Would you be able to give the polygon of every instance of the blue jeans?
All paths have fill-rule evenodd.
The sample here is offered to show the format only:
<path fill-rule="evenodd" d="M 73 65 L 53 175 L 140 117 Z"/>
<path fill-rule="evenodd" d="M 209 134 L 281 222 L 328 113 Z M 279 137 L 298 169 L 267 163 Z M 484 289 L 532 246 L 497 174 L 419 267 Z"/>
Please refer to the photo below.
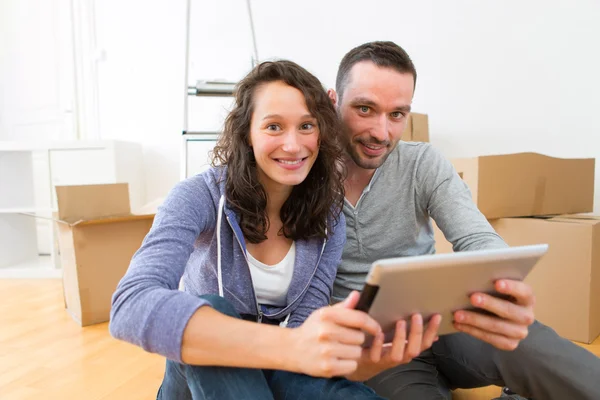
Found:
<path fill-rule="evenodd" d="M 279 399 L 284 400 L 307 399 L 313 400 L 338 399 L 382 399 L 364 384 L 341 378 L 326 379 L 285 371 L 228 367 L 196 366 L 182 364 L 167 359 L 164 379 L 157 396 L 157 400 L 200 400 L 257 399 L 262 400 Z M 218 296 L 212 295 L 201 296 L 210 300 L 216 310 L 232 317 L 241 318 L 230 303 Z"/>

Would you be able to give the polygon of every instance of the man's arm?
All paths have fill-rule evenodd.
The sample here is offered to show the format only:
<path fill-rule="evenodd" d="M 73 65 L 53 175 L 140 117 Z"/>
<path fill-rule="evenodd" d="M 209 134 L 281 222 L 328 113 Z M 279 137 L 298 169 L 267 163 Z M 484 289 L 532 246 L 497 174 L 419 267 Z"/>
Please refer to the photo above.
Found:
<path fill-rule="evenodd" d="M 418 206 L 434 220 L 448 241 L 452 243 L 454 252 L 460 251 L 499 248 L 507 247 L 506 243 L 494 230 L 474 203 L 469 188 L 459 176 L 450 162 L 433 147 L 427 146 L 420 156 L 415 173 L 415 180 L 418 198 Z"/>
<path fill-rule="evenodd" d="M 473 202 L 469 189 L 456 172 L 451 163 L 432 147 L 427 145 L 418 162 L 415 175 L 420 208 L 433 218 L 446 237 L 453 245 L 454 251 L 459 251 L 507 247 L 506 243 L 496 233 Z M 511 296 L 515 301 L 502 300 L 484 293 L 473 293 L 470 298 L 473 306 L 491 312 L 497 316 L 489 316 L 474 312 L 461 310 L 454 313 L 454 325 L 457 330 L 462 331 L 504 350 L 514 350 L 528 334 L 528 326 L 534 322 L 533 308 L 535 300 L 531 287 L 525 283 L 511 280 L 500 280 L 495 283 L 496 291 Z"/>

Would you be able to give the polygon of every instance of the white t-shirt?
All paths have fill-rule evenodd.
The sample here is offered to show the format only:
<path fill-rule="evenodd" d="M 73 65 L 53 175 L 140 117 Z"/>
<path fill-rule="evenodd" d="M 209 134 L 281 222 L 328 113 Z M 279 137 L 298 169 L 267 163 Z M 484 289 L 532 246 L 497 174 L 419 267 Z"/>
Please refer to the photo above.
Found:
<path fill-rule="evenodd" d="M 286 305 L 286 297 L 292 278 L 295 260 L 295 242 L 292 242 L 290 249 L 282 261 L 272 266 L 267 265 L 255 259 L 249 252 L 247 253 L 251 275 L 258 303 L 282 307 Z"/>

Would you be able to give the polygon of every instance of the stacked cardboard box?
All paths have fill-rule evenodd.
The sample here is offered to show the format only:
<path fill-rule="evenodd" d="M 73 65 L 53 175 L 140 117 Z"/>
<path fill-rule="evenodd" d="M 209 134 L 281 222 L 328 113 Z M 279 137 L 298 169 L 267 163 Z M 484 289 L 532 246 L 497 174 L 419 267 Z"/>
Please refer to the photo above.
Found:
<path fill-rule="evenodd" d="M 471 190 L 474 201 L 498 233 L 511 246 L 545 243 L 549 243 L 549 251 L 533 270 L 526 280 L 533 288 L 536 295 L 536 318 L 553 328 L 563 337 L 590 344 L 600 333 L 600 216 L 584 214 L 593 211 L 594 175 L 595 159 L 558 159 L 534 153 L 521 153 L 452 160 L 454 166 Z M 452 252 L 452 246 L 435 227 L 436 252 Z"/>
<path fill-rule="evenodd" d="M 428 116 L 425 114 L 411 112 L 408 119 L 406 127 L 402 135 L 402 141 L 425 142 L 429 142 L 429 137 Z"/>

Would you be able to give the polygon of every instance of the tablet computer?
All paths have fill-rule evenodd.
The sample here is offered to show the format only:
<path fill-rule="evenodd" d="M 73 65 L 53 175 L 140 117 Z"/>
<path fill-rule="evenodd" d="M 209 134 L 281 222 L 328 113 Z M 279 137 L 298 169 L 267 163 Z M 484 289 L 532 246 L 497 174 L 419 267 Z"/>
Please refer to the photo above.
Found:
<path fill-rule="evenodd" d="M 375 261 L 372 265 L 358 303 L 357 309 L 367 312 L 380 324 L 385 335 L 385 342 L 389 342 L 393 339 L 395 323 L 402 319 L 407 320 L 407 327 L 412 314 L 421 313 L 425 322 L 434 314 L 442 314 L 442 321 L 439 331 L 440 335 L 457 332 L 453 326 L 453 312 L 462 309 L 475 310 L 468 299 L 473 292 L 481 292 L 506 298 L 494 290 L 494 282 L 499 279 L 524 280 L 537 262 L 548 251 L 548 245 L 541 244 L 498 249 L 469 251 L 453 253 L 384 259 Z M 365 346 L 370 344 L 370 337 Z"/>

